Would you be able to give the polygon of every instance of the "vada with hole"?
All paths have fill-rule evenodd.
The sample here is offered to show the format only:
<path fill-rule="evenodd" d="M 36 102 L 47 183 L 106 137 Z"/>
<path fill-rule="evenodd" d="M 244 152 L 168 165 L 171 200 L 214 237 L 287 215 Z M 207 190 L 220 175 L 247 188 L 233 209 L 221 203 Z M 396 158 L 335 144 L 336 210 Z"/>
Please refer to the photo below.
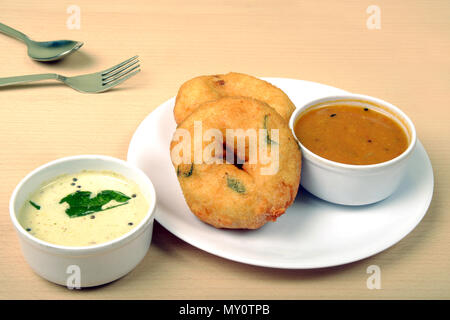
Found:
<path fill-rule="evenodd" d="M 295 199 L 299 187 L 301 168 L 301 151 L 285 119 L 267 103 L 247 97 L 223 97 L 216 100 L 201 104 L 179 124 L 171 142 L 171 159 L 187 204 L 192 212 L 201 220 L 217 228 L 244 229 L 258 229 L 269 221 L 274 221 L 285 212 Z"/>

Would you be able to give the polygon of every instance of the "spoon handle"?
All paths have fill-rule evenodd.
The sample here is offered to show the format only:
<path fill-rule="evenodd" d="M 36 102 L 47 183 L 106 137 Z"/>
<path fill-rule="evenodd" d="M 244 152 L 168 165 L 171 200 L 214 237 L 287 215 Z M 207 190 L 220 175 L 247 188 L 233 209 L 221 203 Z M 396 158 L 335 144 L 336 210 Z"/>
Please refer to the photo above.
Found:
<path fill-rule="evenodd" d="M 21 32 L 10 27 L 2 23 L 0 23 L 0 32 L 4 33 L 8 35 L 24 42 L 25 42 L 30 39 L 27 36 Z"/>
<path fill-rule="evenodd" d="M 38 74 L 19 76 L 0 78 L 0 87 L 3 86 L 22 83 L 30 82 L 34 81 L 47 80 L 54 79 L 58 79 L 58 75 L 53 73 L 50 73 L 46 74 Z"/>

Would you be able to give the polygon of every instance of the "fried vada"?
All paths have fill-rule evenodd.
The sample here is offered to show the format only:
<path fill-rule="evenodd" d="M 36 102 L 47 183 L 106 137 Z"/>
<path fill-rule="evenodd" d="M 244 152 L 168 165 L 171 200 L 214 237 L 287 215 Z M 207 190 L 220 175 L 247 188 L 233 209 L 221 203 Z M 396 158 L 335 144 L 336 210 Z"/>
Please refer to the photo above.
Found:
<path fill-rule="evenodd" d="M 265 81 L 249 75 L 231 72 L 227 74 L 204 76 L 200 76 L 187 81 L 181 86 L 177 95 L 174 110 L 175 123 L 179 124 L 201 104 L 205 102 L 210 101 L 229 96 L 241 97 L 251 97 L 262 101 L 266 103 L 276 110 L 286 121 L 289 121 L 291 115 L 295 109 L 294 105 L 287 95 L 280 89 Z"/>
<path fill-rule="evenodd" d="M 252 98 L 225 97 L 199 105 L 177 128 L 170 146 L 172 162 L 186 202 L 192 212 L 201 220 L 217 228 L 244 229 L 258 229 L 269 221 L 274 221 L 285 212 L 295 199 L 299 187 L 301 166 L 301 151 L 285 119 L 268 104 Z M 239 130 L 248 133 L 245 137 L 245 148 L 239 149 L 236 135 L 228 140 L 230 129 L 235 131 Z M 251 141 L 256 143 L 258 154 L 255 160 L 251 145 Z M 217 135 L 208 139 L 208 132 L 221 133 L 223 140 Z M 251 132 L 258 132 L 257 140 L 251 138 Z M 268 156 L 265 161 L 260 150 L 267 151 Z M 201 159 L 197 159 L 200 145 Z M 195 139 L 202 137 L 200 143 Z M 231 153 L 233 157 L 227 157 Z"/>

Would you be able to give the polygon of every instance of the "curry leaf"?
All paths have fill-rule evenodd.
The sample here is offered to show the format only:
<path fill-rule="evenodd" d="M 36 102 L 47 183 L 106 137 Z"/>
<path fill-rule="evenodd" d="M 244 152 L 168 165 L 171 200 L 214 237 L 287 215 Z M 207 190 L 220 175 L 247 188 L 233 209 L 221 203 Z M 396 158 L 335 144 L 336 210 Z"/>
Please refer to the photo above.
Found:
<path fill-rule="evenodd" d="M 194 167 L 194 166 L 193 162 L 190 167 L 189 171 L 183 172 L 180 171 L 180 166 L 177 167 L 177 176 L 183 175 L 181 176 L 186 177 L 190 177 L 192 175 Z"/>
<path fill-rule="evenodd" d="M 108 190 L 104 190 L 99 192 L 95 197 L 91 198 L 91 192 L 87 191 L 79 191 L 72 193 L 61 199 L 59 203 L 66 203 L 70 206 L 65 211 L 68 216 L 72 218 L 87 215 L 92 213 L 106 210 L 111 209 L 115 207 L 127 204 L 130 197 L 118 191 Z M 102 207 L 113 200 L 122 204 L 102 209 Z"/>
<path fill-rule="evenodd" d="M 267 145 L 276 144 L 277 144 L 277 142 L 272 140 L 269 134 L 269 129 L 267 127 L 267 123 L 269 115 L 265 115 L 264 118 L 263 126 L 266 131 L 266 141 Z"/>
<path fill-rule="evenodd" d="M 238 179 L 232 178 L 227 176 L 227 186 L 233 190 L 238 193 L 245 193 L 246 190 L 244 184 L 240 181 Z"/>
<path fill-rule="evenodd" d="M 32 206 L 38 210 L 40 210 L 41 207 L 37 204 L 32 201 L 29 201 L 29 202 Z"/>

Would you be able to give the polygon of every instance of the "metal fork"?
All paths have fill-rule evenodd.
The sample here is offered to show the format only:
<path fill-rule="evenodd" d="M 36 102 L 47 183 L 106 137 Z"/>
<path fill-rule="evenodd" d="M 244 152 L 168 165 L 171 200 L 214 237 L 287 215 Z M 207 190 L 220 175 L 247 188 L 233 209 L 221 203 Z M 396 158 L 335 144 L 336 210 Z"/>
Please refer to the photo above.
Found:
<path fill-rule="evenodd" d="M 14 84 L 53 79 L 58 80 L 78 91 L 85 93 L 96 93 L 105 91 L 123 82 L 140 71 L 140 66 L 138 56 L 135 56 L 108 69 L 95 73 L 71 77 L 68 77 L 53 73 L 28 75 L 3 78 L 0 78 L 0 86 L 5 86 Z"/>

